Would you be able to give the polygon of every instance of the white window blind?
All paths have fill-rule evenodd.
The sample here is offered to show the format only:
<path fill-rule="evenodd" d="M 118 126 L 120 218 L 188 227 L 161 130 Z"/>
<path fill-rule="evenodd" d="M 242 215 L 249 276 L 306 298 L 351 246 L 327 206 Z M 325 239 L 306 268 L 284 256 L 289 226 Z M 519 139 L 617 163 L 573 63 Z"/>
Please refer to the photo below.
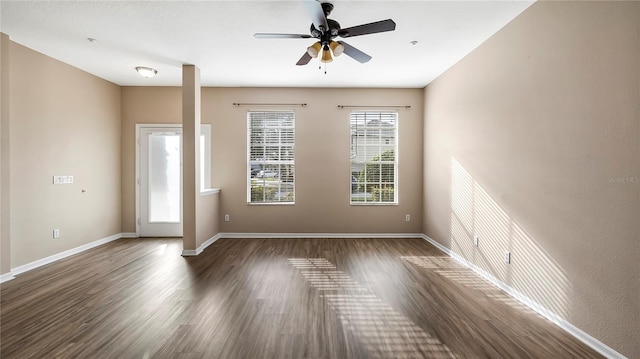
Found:
<path fill-rule="evenodd" d="M 248 181 L 247 202 L 252 203 L 293 203 L 295 190 L 294 172 L 295 166 L 295 117 L 293 111 L 250 111 L 247 116 L 248 134 Z"/>
<path fill-rule="evenodd" d="M 350 204 L 397 204 L 397 155 L 398 151 L 397 134 L 398 116 L 397 112 L 385 112 L 364 111 L 360 112 L 352 112 L 350 116 L 351 166 L 351 187 Z"/>

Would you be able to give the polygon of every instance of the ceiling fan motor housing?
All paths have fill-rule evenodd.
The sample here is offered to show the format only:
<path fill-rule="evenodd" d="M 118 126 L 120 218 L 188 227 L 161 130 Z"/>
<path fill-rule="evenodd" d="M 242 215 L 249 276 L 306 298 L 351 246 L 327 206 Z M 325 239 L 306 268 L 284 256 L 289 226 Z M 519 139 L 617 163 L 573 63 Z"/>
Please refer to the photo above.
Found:
<path fill-rule="evenodd" d="M 324 13 L 325 17 L 328 17 L 333 9 L 334 7 L 335 6 L 331 3 L 327 2 L 323 3 L 321 3 L 322 9 Z"/>
<path fill-rule="evenodd" d="M 321 31 L 321 29 L 317 29 L 313 23 L 311 24 L 310 31 L 311 36 L 315 38 L 319 39 L 322 45 L 328 45 L 332 39 L 338 36 L 341 28 L 339 23 L 337 21 L 330 19 L 326 19 L 329 29 L 325 31 Z"/>

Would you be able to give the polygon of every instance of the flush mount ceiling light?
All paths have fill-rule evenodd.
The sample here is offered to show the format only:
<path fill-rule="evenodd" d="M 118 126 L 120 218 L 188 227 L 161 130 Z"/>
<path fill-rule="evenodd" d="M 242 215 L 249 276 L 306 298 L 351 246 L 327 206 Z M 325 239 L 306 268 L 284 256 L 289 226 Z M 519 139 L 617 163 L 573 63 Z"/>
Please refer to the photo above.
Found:
<path fill-rule="evenodd" d="M 148 67 L 144 67 L 140 66 L 135 68 L 136 70 L 142 77 L 147 78 L 152 78 L 156 75 L 158 71 L 155 69 Z"/>

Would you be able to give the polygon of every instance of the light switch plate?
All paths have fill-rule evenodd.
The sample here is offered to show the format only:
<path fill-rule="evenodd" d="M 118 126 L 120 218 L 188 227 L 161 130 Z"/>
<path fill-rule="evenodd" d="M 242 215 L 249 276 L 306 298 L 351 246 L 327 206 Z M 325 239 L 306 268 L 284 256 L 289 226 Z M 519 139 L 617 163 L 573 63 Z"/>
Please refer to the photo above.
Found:
<path fill-rule="evenodd" d="M 72 176 L 53 176 L 53 184 L 70 184 L 74 183 L 74 177 Z"/>

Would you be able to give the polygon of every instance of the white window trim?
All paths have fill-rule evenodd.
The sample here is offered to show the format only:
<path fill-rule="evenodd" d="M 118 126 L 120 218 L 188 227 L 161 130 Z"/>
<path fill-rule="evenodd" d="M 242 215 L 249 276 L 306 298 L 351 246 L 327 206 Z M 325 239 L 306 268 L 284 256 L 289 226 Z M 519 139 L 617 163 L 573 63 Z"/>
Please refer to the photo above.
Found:
<path fill-rule="evenodd" d="M 296 153 L 295 155 L 296 141 L 296 127 L 295 123 L 296 117 L 296 112 L 292 109 L 251 109 L 247 111 L 246 119 L 247 123 L 247 144 L 246 148 L 247 154 L 247 167 L 246 171 L 247 177 L 247 183 L 246 187 L 247 193 L 247 205 L 254 206 L 288 206 L 295 205 L 296 192 L 295 175 L 295 171 Z M 251 130 L 250 113 L 254 113 L 257 112 L 291 113 L 293 114 L 294 147 L 294 158 L 292 161 L 286 160 L 278 160 L 277 163 L 271 163 L 274 164 L 289 164 L 293 165 L 294 171 L 292 186 L 293 186 L 293 201 L 254 202 L 251 201 L 251 186 L 252 182 L 251 171 Z"/>
<path fill-rule="evenodd" d="M 352 144 L 350 140 L 349 147 L 350 160 L 349 163 L 349 204 L 353 206 L 399 206 L 399 192 L 398 188 L 399 178 L 399 124 L 399 111 L 386 111 L 362 109 L 357 111 L 351 111 L 349 114 L 349 129 L 351 132 L 351 117 L 353 113 L 362 113 L 366 112 L 375 113 L 395 113 L 395 123 L 394 132 L 395 146 L 394 151 L 395 155 L 394 168 L 394 198 L 393 202 L 375 202 L 353 201 L 352 198 L 352 174 L 351 170 L 352 152 Z"/>
<path fill-rule="evenodd" d="M 201 124 L 200 133 L 201 137 L 200 141 L 204 140 L 204 146 L 200 147 L 201 151 L 201 155 L 204 154 L 204 156 L 200 156 L 201 167 L 200 168 L 201 173 L 200 184 L 200 193 L 203 194 L 211 193 L 213 191 L 218 190 L 211 187 L 211 150 L 212 146 L 211 141 L 211 124 Z M 201 141 L 201 146 L 203 143 Z"/>

